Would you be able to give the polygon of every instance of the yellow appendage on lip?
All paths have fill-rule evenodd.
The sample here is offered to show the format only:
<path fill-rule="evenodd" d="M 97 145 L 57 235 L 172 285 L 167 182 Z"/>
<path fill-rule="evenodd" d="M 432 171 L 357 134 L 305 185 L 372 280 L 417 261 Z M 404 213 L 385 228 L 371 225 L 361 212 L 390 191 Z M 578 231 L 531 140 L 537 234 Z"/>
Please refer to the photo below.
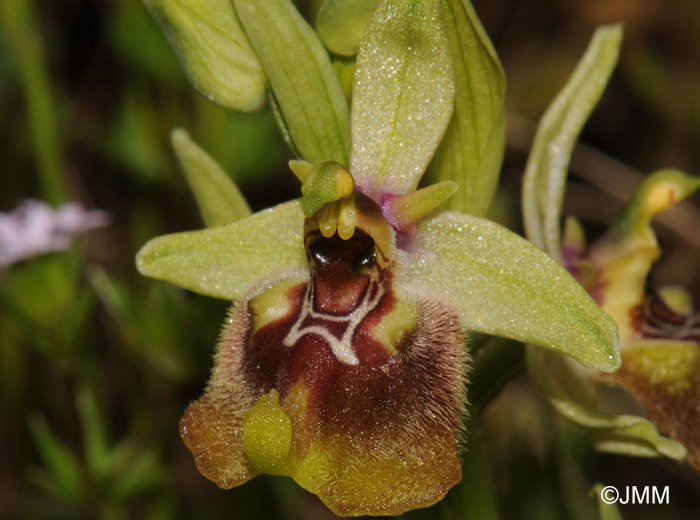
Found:
<path fill-rule="evenodd" d="M 269 393 L 260 397 L 254 406 L 247 412 L 243 422 L 243 443 L 246 454 L 250 462 L 258 471 L 269 474 L 282 475 L 289 475 L 289 467 L 288 458 L 292 442 L 292 421 L 279 404 L 279 392 L 273 388 Z"/>

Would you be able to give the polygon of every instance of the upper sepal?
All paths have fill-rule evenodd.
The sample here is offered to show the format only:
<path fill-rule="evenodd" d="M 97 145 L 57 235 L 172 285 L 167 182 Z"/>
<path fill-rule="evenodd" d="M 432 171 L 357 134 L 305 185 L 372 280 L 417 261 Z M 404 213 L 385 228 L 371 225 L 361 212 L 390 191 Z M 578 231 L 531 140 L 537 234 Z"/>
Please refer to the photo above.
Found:
<path fill-rule="evenodd" d="M 375 12 L 365 32 L 357 59 L 351 115 L 351 159 L 350 168 L 359 190 L 377 201 L 386 193 L 402 194 L 415 190 L 448 124 L 453 108 L 454 95 L 453 66 L 437 0 L 417 2 L 410 0 L 398 0 L 383 3 Z"/>

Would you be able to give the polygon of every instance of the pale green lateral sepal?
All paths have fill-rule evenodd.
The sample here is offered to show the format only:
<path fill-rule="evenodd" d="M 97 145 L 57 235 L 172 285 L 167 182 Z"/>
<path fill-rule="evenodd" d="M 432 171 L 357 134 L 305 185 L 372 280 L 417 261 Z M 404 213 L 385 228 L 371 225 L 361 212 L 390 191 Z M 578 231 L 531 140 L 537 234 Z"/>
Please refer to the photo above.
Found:
<path fill-rule="evenodd" d="M 200 231 L 179 233 L 158 237 L 148 242 L 137 254 L 137 267 L 143 275 L 168 281 L 176 285 L 204 295 L 235 301 L 263 280 L 279 273 L 286 273 L 306 268 L 307 264 L 303 241 L 303 214 L 300 201 L 294 200 L 254 214 L 249 217 L 230 224 Z"/>
<path fill-rule="evenodd" d="M 193 141 L 184 129 L 174 129 L 171 134 L 171 142 L 189 185 L 196 199 L 203 221 L 208 228 L 237 221 L 250 215 L 251 211 L 243 196 L 235 184 L 215 160 Z"/>
<path fill-rule="evenodd" d="M 595 449 L 605 452 L 644 457 L 663 456 L 679 460 L 685 458 L 686 450 L 681 444 L 659 434 L 654 424 L 640 416 L 607 414 L 597 410 L 597 383 L 588 377 L 583 368 L 575 366 L 571 360 L 556 353 L 528 346 L 526 359 L 531 381 L 540 395 L 545 399 L 561 414 L 573 422 L 589 429 Z"/>
<path fill-rule="evenodd" d="M 463 326 L 472 331 L 507 337 L 567 354 L 586 366 L 608 372 L 614 371 L 620 364 L 619 344 L 616 325 L 599 307 L 565 269 L 532 244 L 514 233 L 488 220 L 455 212 L 448 211 L 420 222 L 413 242 L 408 245 L 408 257 L 402 261 L 400 274 L 408 285 L 416 285 L 416 290 L 440 289 L 462 316 Z"/>
<path fill-rule="evenodd" d="M 230 0 L 142 0 L 161 26 L 190 80 L 197 89 L 210 100 L 229 109 L 246 113 L 255 113 L 264 106 L 266 99 L 266 79 L 262 67 L 241 26 Z"/>
<path fill-rule="evenodd" d="M 401 195 L 394 195 L 388 194 L 382 201 L 382 213 L 395 229 L 406 234 L 414 234 L 416 223 L 453 195 L 458 188 L 457 184 L 451 181 L 444 181 L 418 190 Z"/>
<path fill-rule="evenodd" d="M 382 0 L 325 0 L 318 12 L 316 23 L 316 28 L 319 36 L 329 50 L 335 54 L 348 57 L 356 55 L 366 28 L 372 15 L 382 2 Z"/>
<path fill-rule="evenodd" d="M 347 166 L 348 162 L 350 127 L 348 105 L 326 50 L 314 31 L 306 22 L 290 0 L 233 0 L 237 13 L 262 64 L 279 107 L 284 124 L 295 147 L 304 159 L 314 164 L 326 161 L 335 161 Z"/>
<path fill-rule="evenodd" d="M 598 28 L 595 33 L 584 55 L 567 83 L 550 105 L 540 121 L 525 171 L 522 200 L 523 212 L 526 233 L 529 239 L 556 259 L 560 260 L 560 214 L 570 156 L 582 128 L 601 96 L 617 61 L 622 37 L 622 26 L 618 24 Z"/>
<path fill-rule="evenodd" d="M 454 58 L 455 80 L 455 104 L 452 118 L 429 169 L 428 176 L 434 182 L 448 180 L 457 181 L 460 189 L 447 201 L 446 208 L 485 217 L 497 185 L 505 147 L 505 76 L 497 55 L 469 0 L 441 0 L 442 12 L 451 52 Z"/>
<path fill-rule="evenodd" d="M 385 193 L 402 194 L 415 189 L 447 126 L 453 108 L 454 92 L 452 59 L 440 16 L 438 0 L 415 1 L 409 0 L 399 0 L 383 3 L 373 16 L 364 36 L 357 59 L 353 91 L 351 171 L 356 183 L 362 192 L 377 200 Z"/>

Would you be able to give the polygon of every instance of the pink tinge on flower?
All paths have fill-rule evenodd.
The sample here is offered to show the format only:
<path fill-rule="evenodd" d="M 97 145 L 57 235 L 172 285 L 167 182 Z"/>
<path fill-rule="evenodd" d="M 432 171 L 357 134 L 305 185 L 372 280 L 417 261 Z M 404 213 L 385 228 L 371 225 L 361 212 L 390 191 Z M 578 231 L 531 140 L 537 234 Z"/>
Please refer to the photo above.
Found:
<path fill-rule="evenodd" d="M 0 268 L 5 268 L 23 260 L 50 252 L 64 250 L 69 247 L 74 236 L 109 224 L 110 217 L 107 212 L 100 210 L 85 210 L 79 203 L 69 202 L 55 210 L 42 201 L 29 199 L 24 201 L 12 211 L 8 213 L 0 213 Z"/>

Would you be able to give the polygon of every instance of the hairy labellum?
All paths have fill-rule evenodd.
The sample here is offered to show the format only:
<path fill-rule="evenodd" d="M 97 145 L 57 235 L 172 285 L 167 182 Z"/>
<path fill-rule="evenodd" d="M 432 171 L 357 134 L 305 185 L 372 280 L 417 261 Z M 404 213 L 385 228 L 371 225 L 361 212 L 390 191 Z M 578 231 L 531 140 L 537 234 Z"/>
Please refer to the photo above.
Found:
<path fill-rule="evenodd" d="M 233 308 L 218 346 L 215 369 L 205 395 L 189 407 L 181 421 L 182 437 L 194 454 L 200 471 L 223 488 L 235 487 L 260 473 L 291 475 L 300 485 L 316 494 L 339 515 L 394 514 L 436 502 L 462 477 L 457 438 L 465 406 L 464 384 L 466 361 L 464 338 L 457 314 L 440 302 L 403 290 L 394 283 L 394 234 L 374 203 L 358 193 L 357 229 L 349 239 L 322 235 L 317 219 L 307 218 L 304 239 L 310 271 L 266 281 Z"/>

